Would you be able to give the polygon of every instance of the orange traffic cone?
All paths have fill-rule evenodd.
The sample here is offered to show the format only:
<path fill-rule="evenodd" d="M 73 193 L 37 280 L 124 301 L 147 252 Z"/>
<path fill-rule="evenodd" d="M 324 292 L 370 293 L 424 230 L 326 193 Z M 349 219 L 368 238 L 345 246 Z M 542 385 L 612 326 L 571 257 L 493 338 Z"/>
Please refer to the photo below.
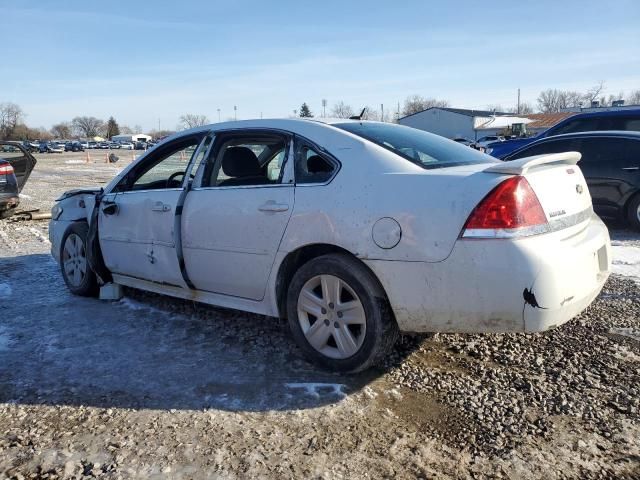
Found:
<path fill-rule="evenodd" d="M 85 163 L 90 163 L 91 159 L 90 160 L 90 155 L 88 151 L 86 151 L 86 159 Z"/>
<path fill-rule="evenodd" d="M 105 163 L 109 163 L 108 154 L 109 153 L 105 153 Z"/>

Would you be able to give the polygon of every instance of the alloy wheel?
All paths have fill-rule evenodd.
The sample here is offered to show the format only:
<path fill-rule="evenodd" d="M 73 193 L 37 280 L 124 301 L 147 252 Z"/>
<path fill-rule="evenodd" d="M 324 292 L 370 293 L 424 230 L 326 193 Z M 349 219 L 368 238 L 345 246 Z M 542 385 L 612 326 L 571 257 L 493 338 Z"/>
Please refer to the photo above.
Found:
<path fill-rule="evenodd" d="M 81 238 L 76 233 L 71 233 L 66 239 L 63 250 L 62 259 L 64 271 L 68 281 L 75 287 L 81 286 L 87 272 L 87 261 L 85 247 Z"/>
<path fill-rule="evenodd" d="M 310 345 L 317 351 L 328 357 L 336 359 L 346 359 L 356 354 L 362 345 L 366 334 L 366 314 L 362 303 L 353 289 L 343 280 L 334 275 L 316 275 L 306 282 L 300 292 L 297 304 L 298 319 L 301 329 Z"/>

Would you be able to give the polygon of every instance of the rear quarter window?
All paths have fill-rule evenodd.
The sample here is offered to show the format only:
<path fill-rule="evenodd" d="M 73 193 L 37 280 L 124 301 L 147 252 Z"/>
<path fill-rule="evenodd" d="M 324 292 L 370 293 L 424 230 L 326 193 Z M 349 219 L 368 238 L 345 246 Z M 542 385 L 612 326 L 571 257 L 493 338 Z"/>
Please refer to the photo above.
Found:
<path fill-rule="evenodd" d="M 496 159 L 471 148 L 440 136 L 416 129 L 404 126 L 377 122 L 351 122 L 349 123 L 335 124 L 334 126 L 372 142 L 425 169 L 431 169 L 464 165 L 469 164 L 498 163 Z"/>

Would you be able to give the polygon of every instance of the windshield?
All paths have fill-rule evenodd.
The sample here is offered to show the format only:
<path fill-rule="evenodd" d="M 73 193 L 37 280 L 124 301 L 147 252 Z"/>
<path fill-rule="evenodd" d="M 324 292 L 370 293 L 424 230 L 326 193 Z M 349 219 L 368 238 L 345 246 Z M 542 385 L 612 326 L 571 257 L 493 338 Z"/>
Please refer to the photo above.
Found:
<path fill-rule="evenodd" d="M 359 136 L 379 145 L 426 169 L 449 167 L 469 164 L 496 163 L 496 159 L 480 152 L 440 136 L 412 128 L 393 124 L 368 122 L 350 122 L 352 123 L 335 124 L 334 126 Z"/>

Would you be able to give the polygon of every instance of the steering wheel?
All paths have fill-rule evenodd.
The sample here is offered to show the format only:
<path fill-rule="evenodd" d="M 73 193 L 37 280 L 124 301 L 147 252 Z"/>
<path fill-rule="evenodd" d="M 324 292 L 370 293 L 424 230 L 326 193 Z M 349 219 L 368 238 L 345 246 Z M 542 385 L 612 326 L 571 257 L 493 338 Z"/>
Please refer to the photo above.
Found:
<path fill-rule="evenodd" d="M 169 176 L 166 182 L 166 188 L 171 188 L 171 184 L 175 179 L 176 178 L 180 176 L 184 176 L 185 172 L 179 171 L 175 172 Z M 190 178 L 192 181 L 195 177 L 195 175 L 194 174 L 190 174 Z"/>

